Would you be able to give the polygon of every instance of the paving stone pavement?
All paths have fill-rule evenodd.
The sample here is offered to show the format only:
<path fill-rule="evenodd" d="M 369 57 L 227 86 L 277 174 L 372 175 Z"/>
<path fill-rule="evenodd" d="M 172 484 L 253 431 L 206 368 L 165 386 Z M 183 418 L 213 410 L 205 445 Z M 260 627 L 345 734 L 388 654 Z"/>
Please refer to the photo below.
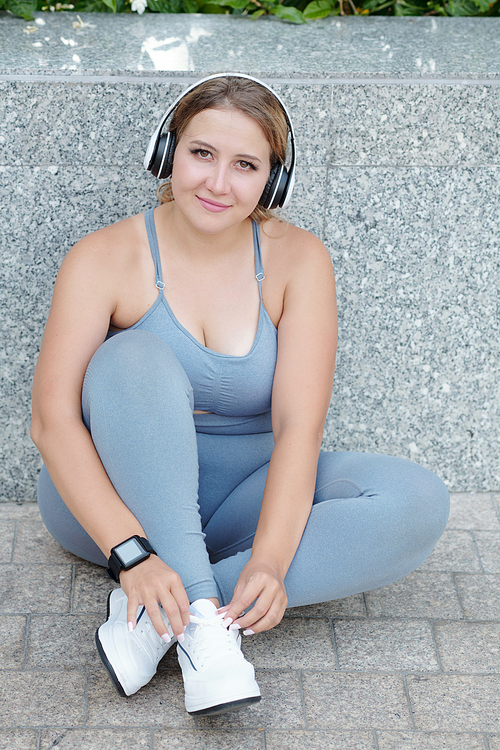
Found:
<path fill-rule="evenodd" d="M 244 641 L 244 652 L 255 665 L 263 697 L 258 705 L 226 716 L 194 719 L 184 711 L 182 681 L 173 649 L 168 653 L 151 683 L 131 699 L 120 698 L 102 667 L 94 645 L 94 632 L 105 616 L 107 595 L 112 585 L 99 567 L 84 563 L 60 548 L 44 529 L 36 504 L 0 504 L 0 641 L 0 750 L 283 750 L 500 750 L 500 497 L 499 493 L 454 493 L 448 529 L 427 561 L 414 574 L 383 588 L 337 601 L 289 610 L 279 628 Z"/>

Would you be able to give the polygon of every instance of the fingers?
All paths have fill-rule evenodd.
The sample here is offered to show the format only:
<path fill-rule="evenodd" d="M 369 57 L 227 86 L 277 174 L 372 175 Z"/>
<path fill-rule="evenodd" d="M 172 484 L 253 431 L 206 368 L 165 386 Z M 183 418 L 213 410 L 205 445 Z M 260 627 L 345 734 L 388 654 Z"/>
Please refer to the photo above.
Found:
<path fill-rule="evenodd" d="M 231 629 L 242 629 L 244 634 L 250 635 L 273 628 L 281 621 L 287 605 L 287 598 L 283 582 L 273 576 L 262 573 L 256 573 L 251 576 L 246 584 L 237 588 L 232 601 L 218 612 L 224 611 L 225 619 Z"/>
<path fill-rule="evenodd" d="M 189 601 L 179 576 L 156 556 L 129 570 L 120 574 L 120 583 L 128 598 L 127 611 L 128 630 L 134 630 L 137 624 L 138 608 L 144 606 L 158 635 L 168 643 L 171 638 L 166 623 L 167 617 L 174 635 L 182 642 L 185 628 L 189 623 Z"/>
<path fill-rule="evenodd" d="M 189 602 L 181 583 L 182 592 L 175 588 L 161 598 L 161 602 L 164 612 L 168 619 L 172 628 L 174 634 L 179 642 L 183 641 L 185 628 L 189 623 Z M 147 610 L 157 631 L 162 636 L 160 630 L 162 621 L 161 612 L 159 619 L 152 619 L 149 609 Z M 163 631 L 166 629 L 163 624 Z"/>
<path fill-rule="evenodd" d="M 155 600 L 146 603 L 146 609 L 153 625 L 157 633 L 162 637 L 165 642 L 170 642 L 170 634 L 164 620 L 166 614 L 168 618 L 173 632 L 179 641 L 182 641 L 184 637 L 184 626 L 178 604 L 172 596 L 164 596 L 162 603 L 162 607 L 164 611 L 163 618 L 159 603 Z"/>

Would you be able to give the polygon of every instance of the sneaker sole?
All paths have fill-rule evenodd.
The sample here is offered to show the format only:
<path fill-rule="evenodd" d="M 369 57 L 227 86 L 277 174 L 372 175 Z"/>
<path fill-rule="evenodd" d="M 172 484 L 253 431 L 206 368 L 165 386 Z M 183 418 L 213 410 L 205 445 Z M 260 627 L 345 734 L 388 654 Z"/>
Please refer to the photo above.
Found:
<path fill-rule="evenodd" d="M 126 698 L 130 697 L 125 691 L 120 682 L 112 666 L 107 657 L 99 637 L 99 627 L 95 634 L 95 641 L 99 655 L 116 689 L 121 696 Z M 107 603 L 107 612 L 106 621 L 110 616 L 110 604 L 111 592 L 108 596 Z"/>
<path fill-rule="evenodd" d="M 193 716 L 207 716 L 227 713 L 239 710 L 253 704 L 257 703 L 261 700 L 261 696 L 260 695 L 254 696 L 209 707 L 195 711 L 188 711 L 189 714 Z"/>

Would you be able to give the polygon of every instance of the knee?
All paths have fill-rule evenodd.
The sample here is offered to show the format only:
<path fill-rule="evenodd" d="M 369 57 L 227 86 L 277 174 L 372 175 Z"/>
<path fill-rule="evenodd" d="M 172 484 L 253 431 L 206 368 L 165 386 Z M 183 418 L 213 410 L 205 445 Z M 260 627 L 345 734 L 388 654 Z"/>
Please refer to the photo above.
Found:
<path fill-rule="evenodd" d="M 431 552 L 444 531 L 448 520 L 450 505 L 449 493 L 443 481 L 428 469 L 403 459 L 399 459 L 397 483 L 392 492 L 392 510 L 395 523 L 392 529 L 394 534 L 393 541 L 396 547 L 404 548 L 422 560 Z M 399 536 L 399 542 L 395 541 Z"/>
<path fill-rule="evenodd" d="M 374 529 L 381 545 L 394 550 L 397 556 L 405 549 L 418 555 L 420 549 L 425 557 L 431 551 L 445 529 L 449 513 L 449 493 L 443 482 L 431 471 L 406 459 L 377 454 L 348 453 L 324 454 L 318 468 L 318 498 L 320 502 L 327 497 L 342 498 L 363 528 Z"/>
<path fill-rule="evenodd" d="M 192 388 L 188 378 L 178 359 L 165 342 L 149 331 L 131 330 L 117 334 L 103 343 L 93 356 L 86 371 L 83 388 L 84 402 L 96 389 L 101 393 L 106 393 L 106 397 L 125 399 L 131 394 L 143 394 L 145 390 L 151 390 L 160 398 L 166 388 L 171 396 L 187 397 L 192 402 Z"/>

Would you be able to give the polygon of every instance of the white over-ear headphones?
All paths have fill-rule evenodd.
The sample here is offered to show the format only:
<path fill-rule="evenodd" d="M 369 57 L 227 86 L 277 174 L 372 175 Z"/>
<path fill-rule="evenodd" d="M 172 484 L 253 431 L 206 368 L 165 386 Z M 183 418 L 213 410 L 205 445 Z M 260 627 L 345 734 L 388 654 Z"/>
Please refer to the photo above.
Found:
<path fill-rule="evenodd" d="M 174 112 L 180 101 L 190 92 L 207 81 L 219 78 L 241 78 L 255 82 L 270 92 L 281 106 L 288 125 L 290 137 L 290 167 L 278 162 L 272 167 L 269 179 L 258 203 L 265 208 L 270 209 L 287 206 L 293 190 L 295 179 L 295 141 L 293 127 L 288 112 L 281 98 L 266 84 L 246 74 L 234 73 L 223 73 L 206 77 L 188 87 L 173 103 L 162 118 L 149 142 L 144 161 L 145 168 L 160 179 L 167 179 L 171 174 L 176 142 L 176 133 L 171 131 L 162 132 L 165 123 Z"/>

